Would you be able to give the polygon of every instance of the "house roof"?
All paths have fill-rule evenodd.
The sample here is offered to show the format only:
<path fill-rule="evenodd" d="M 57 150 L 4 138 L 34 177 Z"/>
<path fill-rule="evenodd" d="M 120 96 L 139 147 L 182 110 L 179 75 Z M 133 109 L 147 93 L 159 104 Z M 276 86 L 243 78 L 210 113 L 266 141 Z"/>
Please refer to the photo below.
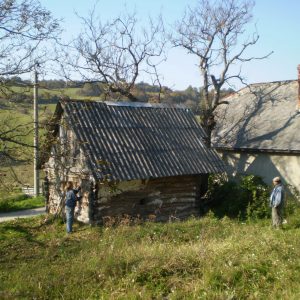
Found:
<path fill-rule="evenodd" d="M 125 180 L 155 178 L 180 175 L 188 175 L 206 173 L 218 173 L 224 171 L 224 165 L 215 150 L 207 148 L 203 142 L 204 132 L 195 119 L 191 111 L 185 108 L 172 108 L 162 105 L 115 103 L 109 102 L 65 101 L 62 106 L 68 124 L 75 134 L 87 160 L 88 165 L 96 178 L 101 179 L 108 175 L 114 180 Z M 98 165 L 100 160 L 108 163 Z"/>
<path fill-rule="evenodd" d="M 300 126 L 300 113 L 297 106 L 298 100 L 298 81 L 281 81 L 277 82 L 253 84 L 240 90 L 240 91 L 225 98 L 229 105 L 220 105 L 216 111 L 216 120 L 217 124 L 213 132 L 212 141 L 213 147 L 231 150 L 262 151 L 275 152 L 300 152 L 300 136 L 299 132 Z"/>

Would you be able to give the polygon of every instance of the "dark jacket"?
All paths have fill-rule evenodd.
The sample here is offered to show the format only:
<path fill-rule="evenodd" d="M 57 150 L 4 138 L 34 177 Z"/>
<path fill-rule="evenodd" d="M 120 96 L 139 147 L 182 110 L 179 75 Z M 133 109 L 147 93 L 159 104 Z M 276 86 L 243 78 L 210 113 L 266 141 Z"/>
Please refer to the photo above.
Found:
<path fill-rule="evenodd" d="M 74 208 L 76 205 L 76 196 L 74 192 L 75 191 L 71 189 L 66 192 L 66 196 L 65 205 L 69 207 Z"/>

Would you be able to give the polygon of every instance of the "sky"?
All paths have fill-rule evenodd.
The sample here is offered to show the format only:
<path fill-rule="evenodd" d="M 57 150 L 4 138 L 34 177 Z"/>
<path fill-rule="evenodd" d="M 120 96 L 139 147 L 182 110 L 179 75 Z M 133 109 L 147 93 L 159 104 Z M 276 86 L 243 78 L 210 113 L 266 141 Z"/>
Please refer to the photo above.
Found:
<path fill-rule="evenodd" d="M 244 64 L 242 68 L 242 74 L 246 79 L 247 83 L 268 82 L 273 81 L 297 79 L 297 65 L 300 64 L 300 39 L 298 40 L 300 29 L 300 0 L 256 0 L 256 4 L 253 10 L 253 21 L 250 25 L 248 33 L 250 34 L 256 30 L 260 37 L 258 43 L 248 52 L 250 56 L 262 56 L 272 51 L 274 52 L 270 57 L 264 60 L 259 60 Z M 97 14 L 103 19 L 115 17 L 126 8 L 129 11 L 135 10 L 138 16 L 141 20 L 146 19 L 149 15 L 154 17 L 161 13 L 165 21 L 166 25 L 171 27 L 175 21 L 181 18 L 185 9 L 188 5 L 192 7 L 198 2 L 195 0 L 153 0 L 149 1 L 141 0 L 104 0 L 97 0 Z M 159 71 L 162 76 L 162 84 L 167 86 L 175 90 L 185 90 L 188 86 L 201 87 L 201 76 L 197 66 L 197 59 L 183 50 L 177 49 L 170 49 L 167 55 L 167 61 L 160 65 Z M 82 16 L 86 16 L 96 3 L 96 0 L 40 0 L 41 4 L 52 12 L 55 17 L 63 20 L 62 27 L 66 30 L 65 37 L 75 36 L 81 30 L 81 25 L 76 13 Z M 235 88 L 241 87 L 238 83 Z"/>

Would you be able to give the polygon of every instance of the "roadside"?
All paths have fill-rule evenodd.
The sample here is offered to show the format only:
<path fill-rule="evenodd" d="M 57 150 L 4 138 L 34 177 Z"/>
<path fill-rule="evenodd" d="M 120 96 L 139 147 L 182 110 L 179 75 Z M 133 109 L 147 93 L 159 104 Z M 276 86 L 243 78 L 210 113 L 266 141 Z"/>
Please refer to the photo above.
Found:
<path fill-rule="evenodd" d="M 38 208 L 25 210 L 17 211 L 12 212 L 0 213 L 0 222 L 3 222 L 13 220 L 19 218 L 26 218 L 35 216 L 45 214 L 45 207 L 40 207 Z"/>
<path fill-rule="evenodd" d="M 33 209 L 43 207 L 45 206 L 45 201 L 43 196 L 33 197 L 23 194 L 13 194 L 11 195 L 1 195 L 0 200 L 0 213 L 17 212 L 17 211 Z"/>

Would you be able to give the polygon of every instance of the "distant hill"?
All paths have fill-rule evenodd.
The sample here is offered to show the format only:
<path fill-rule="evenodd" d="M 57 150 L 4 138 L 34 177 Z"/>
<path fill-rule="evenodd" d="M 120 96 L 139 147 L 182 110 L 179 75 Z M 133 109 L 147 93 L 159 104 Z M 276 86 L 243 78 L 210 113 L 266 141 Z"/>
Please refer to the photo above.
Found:
<path fill-rule="evenodd" d="M 106 100 L 107 98 L 105 91 L 105 84 L 101 83 L 92 83 L 79 81 L 74 82 L 50 79 L 52 80 L 43 80 L 39 82 L 39 102 L 42 104 L 56 104 L 61 97 L 68 97 L 72 99 L 101 100 Z M 138 82 L 134 88 L 133 93 L 141 102 L 158 102 L 173 104 L 183 104 L 189 108 L 195 113 L 199 113 L 199 103 L 201 96 L 201 88 L 198 88 L 190 86 L 186 89 L 181 91 L 177 90 L 173 90 L 164 86 L 161 89 L 160 99 L 158 98 L 160 90 L 159 86 L 150 84 L 143 82 Z M 31 83 L 27 80 L 23 80 L 18 77 L 14 77 L 7 81 L 6 82 L 5 91 L 2 89 L 2 96 L 0 100 L 1 106 L 5 105 L 6 101 L 16 104 L 31 104 L 33 100 Z M 232 93 L 232 89 L 224 90 L 223 93 L 225 95 Z M 116 95 L 113 99 L 109 100 L 119 100 L 119 95 Z"/>

